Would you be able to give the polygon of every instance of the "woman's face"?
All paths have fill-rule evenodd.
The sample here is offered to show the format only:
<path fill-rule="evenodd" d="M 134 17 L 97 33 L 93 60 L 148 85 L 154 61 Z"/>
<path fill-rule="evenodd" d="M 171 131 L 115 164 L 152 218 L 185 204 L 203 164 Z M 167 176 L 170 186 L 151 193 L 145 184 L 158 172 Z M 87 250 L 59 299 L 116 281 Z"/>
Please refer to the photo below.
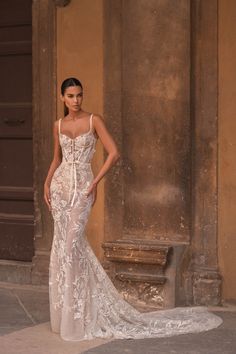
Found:
<path fill-rule="evenodd" d="M 83 97 L 83 92 L 81 87 L 79 86 L 69 86 L 65 91 L 64 95 L 60 97 L 70 111 L 76 112 L 80 110 L 81 108 Z"/>

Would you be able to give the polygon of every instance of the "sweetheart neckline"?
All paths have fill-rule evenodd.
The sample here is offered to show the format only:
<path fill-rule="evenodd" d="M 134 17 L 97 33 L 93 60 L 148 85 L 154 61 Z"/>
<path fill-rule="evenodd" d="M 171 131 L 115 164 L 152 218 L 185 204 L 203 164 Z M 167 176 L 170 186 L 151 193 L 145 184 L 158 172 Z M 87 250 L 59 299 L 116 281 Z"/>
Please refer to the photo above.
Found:
<path fill-rule="evenodd" d="M 90 133 L 92 133 L 94 138 L 96 139 L 96 138 L 93 132 L 91 130 L 87 132 L 86 132 L 76 136 L 77 137 L 72 138 L 70 137 L 66 134 L 60 132 L 60 135 L 62 135 L 66 137 L 71 140 L 76 140 L 76 139 L 89 134 Z"/>

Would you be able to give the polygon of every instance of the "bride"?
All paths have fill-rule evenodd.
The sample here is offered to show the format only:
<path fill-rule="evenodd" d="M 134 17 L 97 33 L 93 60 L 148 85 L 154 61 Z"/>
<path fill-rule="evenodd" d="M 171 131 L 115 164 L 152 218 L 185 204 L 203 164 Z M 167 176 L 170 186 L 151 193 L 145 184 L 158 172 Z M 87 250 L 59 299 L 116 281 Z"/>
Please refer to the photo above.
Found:
<path fill-rule="evenodd" d="M 115 143 L 100 116 L 86 112 L 82 109 L 83 89 L 81 82 L 75 78 L 68 78 L 61 84 L 61 97 L 65 107 L 65 117 L 55 122 L 54 127 L 54 156 L 47 175 L 44 186 L 44 197 L 47 205 L 52 214 L 54 222 L 54 234 L 50 258 L 49 277 L 50 317 L 52 331 L 60 334 L 62 339 L 70 341 L 79 341 L 98 337 L 103 338 L 134 338 L 161 337 L 209 330 L 220 325 L 222 321 L 219 317 L 209 312 L 203 307 L 178 308 L 145 313 L 141 313 L 124 300 L 111 281 L 96 257 L 85 235 L 85 229 L 91 209 L 96 200 L 98 183 L 119 158 L 119 154 Z M 95 151 L 96 143 L 99 138 L 108 154 L 106 161 L 95 178 L 90 164 Z"/>

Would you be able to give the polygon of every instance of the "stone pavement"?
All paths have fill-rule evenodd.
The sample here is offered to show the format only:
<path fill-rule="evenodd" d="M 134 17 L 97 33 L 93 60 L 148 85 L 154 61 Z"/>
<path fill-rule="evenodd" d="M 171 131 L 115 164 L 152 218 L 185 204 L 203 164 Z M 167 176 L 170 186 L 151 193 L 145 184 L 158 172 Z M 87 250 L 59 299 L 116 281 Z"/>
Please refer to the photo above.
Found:
<path fill-rule="evenodd" d="M 27 286 L 23 286 L 5 283 L 0 283 L 0 354 L 79 354 L 86 350 L 109 342 L 109 340 L 98 339 L 90 341 L 77 342 L 68 342 L 64 341 L 57 335 L 51 332 L 49 320 L 49 312 L 48 291 L 47 287 Z"/>
<path fill-rule="evenodd" d="M 0 283 L 0 335 L 2 335 L 16 331 L 26 327 L 32 326 L 41 323 L 49 321 L 49 309 L 48 292 L 46 287 L 40 287 L 22 286 L 12 285 L 5 283 Z"/>
<path fill-rule="evenodd" d="M 48 291 L 46 287 L 20 286 L 0 283 L 0 354 L 90 354 L 168 354 L 236 354 L 236 306 L 228 306 L 210 309 L 223 318 L 223 324 L 217 329 L 199 334 L 191 334 L 183 335 L 167 338 L 160 338 L 133 340 L 108 340 L 98 339 L 90 341 L 76 342 L 68 342 L 64 341 L 57 335 L 52 333 L 50 329 L 49 316 Z"/>

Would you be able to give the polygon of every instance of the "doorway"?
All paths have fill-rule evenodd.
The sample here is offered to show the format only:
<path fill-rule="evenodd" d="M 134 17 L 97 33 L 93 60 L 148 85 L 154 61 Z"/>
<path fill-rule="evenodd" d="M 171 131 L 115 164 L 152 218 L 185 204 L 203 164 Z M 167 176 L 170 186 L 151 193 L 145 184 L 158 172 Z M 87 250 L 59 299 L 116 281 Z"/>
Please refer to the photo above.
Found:
<path fill-rule="evenodd" d="M 1 79 L 0 92 L 0 259 L 8 260 L 27 261 L 31 261 L 34 254 L 33 230 L 34 218 L 33 195 L 33 164 L 32 131 L 32 0 L 9 0 L 0 2 L 0 75 Z"/>

